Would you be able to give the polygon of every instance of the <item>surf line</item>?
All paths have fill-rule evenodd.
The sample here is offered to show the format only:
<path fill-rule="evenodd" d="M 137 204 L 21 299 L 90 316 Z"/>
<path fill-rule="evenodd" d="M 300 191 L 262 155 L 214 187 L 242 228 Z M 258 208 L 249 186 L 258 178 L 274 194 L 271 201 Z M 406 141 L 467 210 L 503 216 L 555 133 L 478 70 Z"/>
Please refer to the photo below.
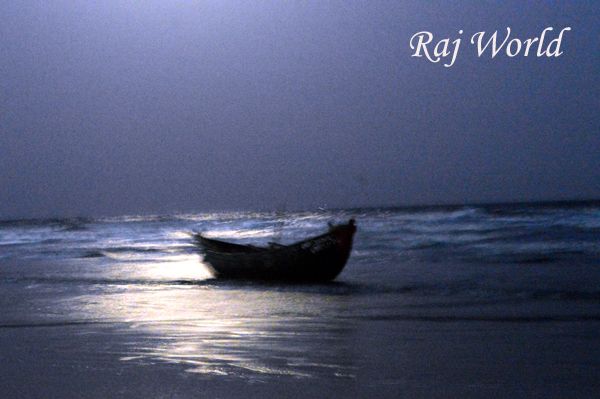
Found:
<path fill-rule="evenodd" d="M 551 27 L 544 28 L 539 36 L 526 39 L 521 39 L 517 37 L 511 37 L 512 29 L 507 26 L 505 38 L 500 40 L 497 29 L 493 34 L 488 35 L 484 30 L 473 34 L 470 39 L 470 44 L 476 46 L 479 59 L 488 53 L 492 59 L 502 53 L 509 57 L 523 56 L 528 57 L 531 53 L 537 57 L 559 57 L 564 53 L 561 49 L 564 33 L 571 30 L 571 27 L 565 27 L 559 32 L 557 37 L 547 42 L 549 33 L 555 29 Z M 450 67 L 455 64 L 461 44 L 464 31 L 462 29 L 458 31 L 459 37 L 451 41 L 451 38 L 445 38 L 434 42 L 434 34 L 428 31 L 421 31 L 414 34 L 411 38 L 409 44 L 413 52 L 411 57 L 424 58 L 433 63 L 437 63 L 443 60 L 444 67 Z M 535 52 L 531 50 L 536 47 Z"/>

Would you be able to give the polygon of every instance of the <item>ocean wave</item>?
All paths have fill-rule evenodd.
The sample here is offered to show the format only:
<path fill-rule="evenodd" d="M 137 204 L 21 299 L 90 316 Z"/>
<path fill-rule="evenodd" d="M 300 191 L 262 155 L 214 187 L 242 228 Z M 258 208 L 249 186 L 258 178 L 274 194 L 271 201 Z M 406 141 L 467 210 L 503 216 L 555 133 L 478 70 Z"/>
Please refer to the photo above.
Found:
<path fill-rule="evenodd" d="M 91 250 L 92 251 L 87 251 L 79 257 L 82 258 L 99 258 L 104 257 L 106 256 L 104 252 L 103 251 Z"/>
<path fill-rule="evenodd" d="M 233 212 L 157 215 L 135 215 L 107 218 L 78 218 L 0 221 L 0 246 L 13 256 L 39 256 L 89 258 L 144 260 L 146 256 L 161 256 L 167 253 L 190 251 L 193 244 L 188 231 L 203 231 L 215 237 L 261 244 L 271 241 L 290 243 L 324 231 L 327 227 L 326 222 L 358 217 L 358 228 L 354 249 L 367 252 L 373 257 L 385 257 L 386 252 L 423 260 L 455 260 L 486 263 L 548 263 L 569 258 L 588 263 L 600 262 L 600 205 L 596 203 L 543 205 L 529 204 L 410 208 L 386 208 L 305 212 Z"/>
<path fill-rule="evenodd" d="M 73 218 L 57 218 L 35 219 L 0 220 L 0 229 L 8 229 L 16 227 L 51 227 L 69 230 L 77 230 L 82 228 L 86 225 L 95 222 L 93 218 L 75 217 Z"/>

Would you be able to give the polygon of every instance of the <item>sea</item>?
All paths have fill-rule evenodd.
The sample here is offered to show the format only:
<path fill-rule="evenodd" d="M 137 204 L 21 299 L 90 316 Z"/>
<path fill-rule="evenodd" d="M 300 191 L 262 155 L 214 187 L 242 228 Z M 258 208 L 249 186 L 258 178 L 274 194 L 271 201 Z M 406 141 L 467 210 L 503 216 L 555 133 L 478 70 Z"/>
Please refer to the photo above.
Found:
<path fill-rule="evenodd" d="M 203 391 L 207 397 L 333 397 L 344 395 L 390 397 L 480 397 L 492 394 L 503 396 L 594 397 L 600 386 L 600 201 L 349 209 L 290 212 L 219 212 L 85 218 L 0 220 L 0 364 L 0 388 L 11 397 L 191 397 Z M 345 269 L 334 282 L 321 284 L 287 284 L 220 280 L 212 278 L 191 238 L 192 231 L 239 243 L 293 242 L 327 231 L 327 223 L 345 222 L 354 217 L 357 227 L 353 250 Z"/>

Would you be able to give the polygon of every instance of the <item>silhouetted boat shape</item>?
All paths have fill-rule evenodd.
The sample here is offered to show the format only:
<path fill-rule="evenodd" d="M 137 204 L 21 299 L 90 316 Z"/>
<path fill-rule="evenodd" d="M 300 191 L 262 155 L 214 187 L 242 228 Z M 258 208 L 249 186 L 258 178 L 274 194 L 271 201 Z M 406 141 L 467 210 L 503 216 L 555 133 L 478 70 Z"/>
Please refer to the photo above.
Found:
<path fill-rule="evenodd" d="M 199 233 L 194 233 L 194 238 L 204 255 L 204 260 L 213 275 L 218 278 L 261 280 L 296 281 L 305 282 L 331 281 L 343 270 L 351 252 L 353 236 L 356 230 L 354 220 L 352 219 L 346 224 L 331 226 L 327 233 L 289 245 L 271 244 L 267 247 L 261 247 L 250 245 L 241 245 L 208 238 L 203 236 Z"/>

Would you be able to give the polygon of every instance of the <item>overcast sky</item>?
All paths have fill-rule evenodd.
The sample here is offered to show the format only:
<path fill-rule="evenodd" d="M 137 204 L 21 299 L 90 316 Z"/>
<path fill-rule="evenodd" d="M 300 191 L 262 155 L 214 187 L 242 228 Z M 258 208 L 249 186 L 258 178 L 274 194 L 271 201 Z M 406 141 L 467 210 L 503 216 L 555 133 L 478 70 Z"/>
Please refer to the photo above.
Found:
<path fill-rule="evenodd" d="M 600 7 L 596 1 L 534 2 L 510 1 L 270 2 L 154 0 L 146 1 L 43 1 L 5 1 L 0 4 L 0 218 L 147 213 L 225 209 L 277 209 L 555 199 L 600 197 Z M 560 58 L 515 57 L 479 58 L 467 39 L 477 31 L 504 33 L 508 25 L 517 38 L 537 37 L 545 27 L 573 28 L 564 35 Z M 457 38 L 459 28 L 465 32 L 457 60 L 451 69 L 410 56 L 409 38 L 418 31 L 430 30 L 436 39 Z"/>

